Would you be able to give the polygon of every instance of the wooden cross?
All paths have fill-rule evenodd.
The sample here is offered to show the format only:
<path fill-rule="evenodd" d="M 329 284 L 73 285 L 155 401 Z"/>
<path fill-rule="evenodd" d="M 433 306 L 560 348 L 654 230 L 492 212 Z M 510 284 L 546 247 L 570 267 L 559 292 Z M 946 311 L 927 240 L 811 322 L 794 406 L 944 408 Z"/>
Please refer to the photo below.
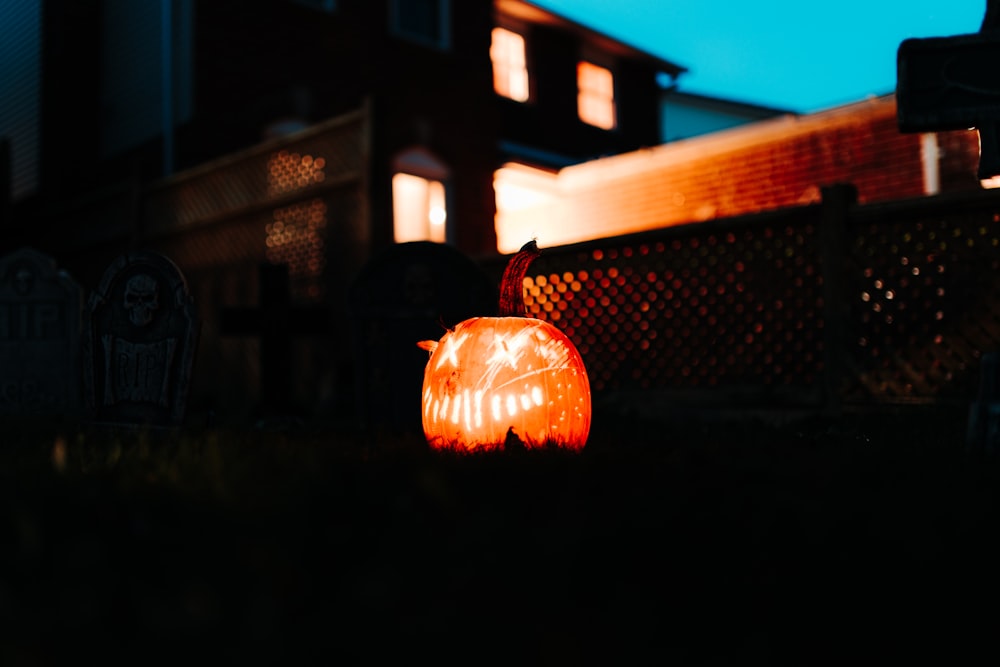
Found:
<path fill-rule="evenodd" d="M 901 43 L 897 53 L 897 119 L 900 132 L 919 132 L 978 128 L 980 136 L 981 151 L 978 175 L 982 180 L 1000 174 L 1000 74 L 997 68 L 1000 63 L 1000 0 L 988 0 L 985 16 L 979 33 L 940 38 L 908 39 Z"/>
<path fill-rule="evenodd" d="M 221 334 L 230 336 L 255 335 L 260 337 L 261 406 L 264 412 L 274 414 L 287 408 L 291 387 L 290 345 L 294 335 L 326 334 L 331 332 L 329 309 L 320 307 L 295 307 L 291 304 L 288 266 L 262 263 L 259 267 L 259 306 L 255 308 L 224 308 L 221 313 Z"/>

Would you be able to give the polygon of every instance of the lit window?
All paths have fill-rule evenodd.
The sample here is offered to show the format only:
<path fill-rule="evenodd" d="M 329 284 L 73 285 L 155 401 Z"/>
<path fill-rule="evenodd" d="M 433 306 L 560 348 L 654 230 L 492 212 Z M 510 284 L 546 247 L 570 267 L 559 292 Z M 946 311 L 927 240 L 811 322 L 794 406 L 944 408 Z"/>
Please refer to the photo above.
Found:
<path fill-rule="evenodd" d="M 494 84 L 495 91 L 499 94 L 519 102 L 523 102 L 529 99 L 529 86 L 525 52 L 525 41 L 523 36 L 509 30 L 497 27 L 493 29 L 490 56 L 493 64 Z"/>
<path fill-rule="evenodd" d="M 444 50 L 450 48 L 449 7 L 449 0 L 393 0 L 390 4 L 390 24 L 393 34 L 421 44 Z"/>
<path fill-rule="evenodd" d="M 610 70 L 585 61 L 579 61 L 578 66 L 578 111 L 580 119 L 589 124 L 605 129 L 612 129 L 616 126 L 613 78 Z"/>
<path fill-rule="evenodd" d="M 420 146 L 414 146 L 399 153 L 392 159 L 392 197 L 394 238 L 397 243 L 426 240 L 441 243 L 448 241 L 447 184 L 451 176 L 448 167 L 431 152 Z"/>
<path fill-rule="evenodd" d="M 565 217 L 553 214 L 561 203 L 556 173 L 516 163 L 506 163 L 494 173 L 494 187 L 496 207 L 495 222 L 498 250 L 502 253 L 512 253 L 517 251 L 527 238 L 532 238 L 545 247 L 557 245 L 563 242 L 567 234 L 571 235 L 579 231 L 576 226 L 561 224 Z"/>
<path fill-rule="evenodd" d="M 398 243 L 427 240 L 439 243 L 446 242 L 446 224 L 447 217 L 444 185 L 441 181 L 426 179 L 422 177 L 404 173 L 396 173 L 392 179 L 394 234 L 394 240 Z"/>

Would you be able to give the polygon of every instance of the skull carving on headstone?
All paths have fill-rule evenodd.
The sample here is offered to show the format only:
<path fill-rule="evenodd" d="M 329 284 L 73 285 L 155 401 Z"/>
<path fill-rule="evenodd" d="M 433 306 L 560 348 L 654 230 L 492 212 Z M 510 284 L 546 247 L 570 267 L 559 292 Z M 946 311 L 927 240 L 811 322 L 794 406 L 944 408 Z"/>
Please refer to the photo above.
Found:
<path fill-rule="evenodd" d="M 129 279 L 126 285 L 124 300 L 124 304 L 130 320 L 135 326 L 144 327 L 152 321 L 154 313 L 159 307 L 157 285 L 156 281 L 147 274 L 138 274 Z"/>

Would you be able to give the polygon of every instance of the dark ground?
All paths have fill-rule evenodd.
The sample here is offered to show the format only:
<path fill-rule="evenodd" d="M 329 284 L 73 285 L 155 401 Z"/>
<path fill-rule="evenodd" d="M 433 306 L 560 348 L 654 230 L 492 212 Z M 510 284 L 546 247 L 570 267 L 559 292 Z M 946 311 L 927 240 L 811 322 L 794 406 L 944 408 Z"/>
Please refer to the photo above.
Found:
<path fill-rule="evenodd" d="M 896 413 L 852 413 L 838 420 L 812 419 L 775 424 L 757 420 L 650 423 L 598 417 L 584 453 L 535 452 L 463 457 L 430 453 L 419 439 L 326 432 L 205 432 L 164 435 L 73 430 L 50 424 L 8 424 L 0 457 L 0 664 L 21 666 L 117 661 L 139 664 L 220 660 L 220 664 L 373 664 L 395 659 L 479 664 L 898 664 L 915 659 L 953 665 L 996 661 L 998 654 L 1000 464 L 963 448 L 965 412 L 917 407 Z"/>

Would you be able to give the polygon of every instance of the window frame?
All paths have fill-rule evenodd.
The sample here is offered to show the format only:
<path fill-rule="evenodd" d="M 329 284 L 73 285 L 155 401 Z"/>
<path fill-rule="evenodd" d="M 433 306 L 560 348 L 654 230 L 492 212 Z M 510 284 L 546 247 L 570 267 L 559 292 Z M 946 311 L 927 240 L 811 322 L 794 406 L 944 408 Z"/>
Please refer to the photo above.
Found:
<path fill-rule="evenodd" d="M 529 63 L 529 44 L 527 32 L 524 28 L 507 24 L 496 24 L 491 31 L 490 56 L 493 74 L 494 92 L 500 96 L 518 103 L 531 103 L 534 99 L 533 77 Z M 520 63 L 513 62 L 509 59 L 497 60 L 494 55 L 494 41 L 497 31 L 504 31 L 519 38 L 521 42 Z M 509 83 L 515 73 L 523 73 L 524 85 L 524 98 L 513 96 L 510 91 L 514 88 Z M 507 82 L 505 91 L 499 90 L 497 83 L 499 77 Z"/>
<path fill-rule="evenodd" d="M 577 60 L 576 76 L 577 88 L 577 116 L 580 121 L 593 127 L 607 131 L 615 131 L 619 125 L 617 102 L 617 79 L 612 63 L 603 62 L 599 59 L 591 57 L 583 53 Z M 609 108 L 611 119 L 610 125 L 595 121 L 585 109 L 585 100 L 595 101 Z M 604 90 L 595 86 L 583 86 L 586 82 L 584 72 L 589 69 L 596 74 L 606 72 L 610 80 L 610 98 Z"/>
<path fill-rule="evenodd" d="M 336 13 L 338 4 L 337 0 L 290 0 L 295 4 L 317 11 L 330 14 Z"/>
<path fill-rule="evenodd" d="M 415 0 L 390 0 L 388 10 L 389 32 L 394 36 L 419 45 L 441 51 L 448 51 L 451 47 L 451 0 L 427 0 L 436 3 L 438 10 L 438 36 L 434 37 L 409 30 L 400 23 L 402 15 L 401 4 Z"/>
<path fill-rule="evenodd" d="M 392 235 L 395 243 L 419 240 L 424 240 L 440 243 L 452 244 L 455 226 L 452 217 L 453 206 L 452 201 L 451 171 L 447 165 L 431 152 L 422 146 L 415 146 L 397 153 L 391 163 L 390 186 L 392 218 Z M 401 222 L 397 217 L 398 194 L 396 177 L 400 175 L 425 181 L 426 187 L 424 198 L 427 208 L 421 211 L 425 233 L 418 238 L 411 234 L 402 234 L 403 240 L 397 225 Z M 432 219 L 434 199 L 433 191 L 440 187 L 440 203 L 444 210 L 443 232 L 440 236 L 433 233 L 434 223 Z"/>

